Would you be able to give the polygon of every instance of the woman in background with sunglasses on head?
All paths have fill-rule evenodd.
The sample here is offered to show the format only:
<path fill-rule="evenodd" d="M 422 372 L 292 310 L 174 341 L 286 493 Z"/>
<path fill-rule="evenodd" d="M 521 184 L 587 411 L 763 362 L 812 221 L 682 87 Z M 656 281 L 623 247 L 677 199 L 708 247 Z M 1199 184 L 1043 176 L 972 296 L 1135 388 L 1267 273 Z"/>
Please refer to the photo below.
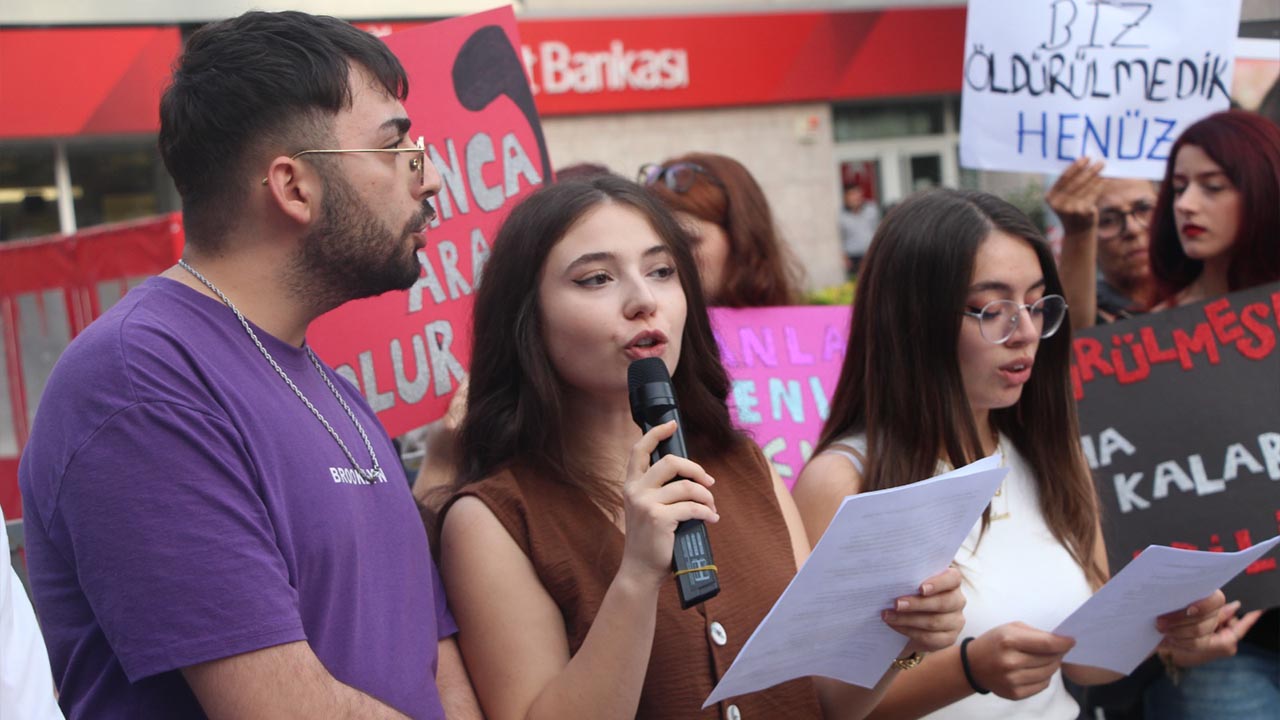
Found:
<path fill-rule="evenodd" d="M 1075 719 L 1078 708 L 1061 683 L 1060 669 L 1080 685 L 1108 682 L 1121 677 L 1108 671 L 1062 664 L 1074 642 L 1036 628 L 1053 628 L 1104 582 L 1108 574 L 1092 480 L 1082 453 L 1068 379 L 1070 332 L 1064 321 L 1066 306 L 1050 250 L 1029 220 L 1012 205 L 987 194 L 941 190 L 913 196 L 887 215 L 871 244 L 858 287 L 846 357 L 816 454 L 803 471 L 792 491 L 812 544 L 818 540 L 846 495 L 912 483 L 999 451 L 1010 473 L 954 560 L 965 577 L 966 623 L 963 643 L 926 657 L 916 672 L 897 676 L 877 711 L 892 717 L 999 718 Z M 1159 619 L 1165 642 L 1187 664 L 1234 650 L 1234 637 L 1212 635 L 1225 601 L 1220 592 L 1195 604 L 1195 618 L 1176 611 Z"/>
<path fill-rule="evenodd" d="M 694 250 L 707 302 L 712 306 L 749 307 L 792 305 L 800 303 L 798 266 L 776 230 L 766 197 L 756 181 L 741 163 L 727 156 L 705 153 L 690 153 L 659 164 L 647 164 L 641 168 L 638 180 L 656 193 L 673 212 L 694 240 Z"/>

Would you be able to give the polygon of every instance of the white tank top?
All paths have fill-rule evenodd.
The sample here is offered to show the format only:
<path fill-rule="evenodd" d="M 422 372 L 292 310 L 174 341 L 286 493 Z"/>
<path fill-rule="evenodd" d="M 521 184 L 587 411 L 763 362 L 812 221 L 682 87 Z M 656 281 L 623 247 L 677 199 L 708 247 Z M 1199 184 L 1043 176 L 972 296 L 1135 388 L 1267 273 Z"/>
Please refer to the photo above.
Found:
<path fill-rule="evenodd" d="M 976 637 L 999 625 L 1017 621 L 1049 632 L 1093 594 L 1086 576 L 1062 544 L 1054 538 L 1039 510 L 1037 488 L 1028 465 L 1009 439 L 1001 435 L 999 445 L 1010 470 L 991 506 L 991 524 L 979 543 L 981 519 L 973 527 L 954 560 L 964 573 L 965 625 L 959 637 Z M 1060 671 L 1042 693 L 1016 702 L 992 695 L 972 695 L 926 716 L 931 719 L 956 720 L 1003 718 L 1035 720 L 1073 720 L 1079 715 L 1078 705 L 1065 689 Z M 867 456 L 864 435 L 845 436 L 836 442 Z M 834 446 L 827 451 L 845 456 L 862 473 L 864 464 L 855 454 Z M 948 469 L 940 463 L 939 473 Z"/>

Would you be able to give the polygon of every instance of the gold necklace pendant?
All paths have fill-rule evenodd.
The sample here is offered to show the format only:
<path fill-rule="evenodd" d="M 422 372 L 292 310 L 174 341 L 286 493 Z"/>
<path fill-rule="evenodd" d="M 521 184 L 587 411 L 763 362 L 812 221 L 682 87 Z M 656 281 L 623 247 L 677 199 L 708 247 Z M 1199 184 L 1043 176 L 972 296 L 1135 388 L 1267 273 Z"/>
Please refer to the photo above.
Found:
<path fill-rule="evenodd" d="M 996 512 L 994 499 L 992 503 L 992 511 L 989 515 L 989 521 L 993 523 L 1002 520 L 1008 519 L 1012 514 L 1008 510 L 1008 498 L 1004 496 L 1003 492 L 1005 481 L 1002 481 L 993 498 L 1001 498 L 1004 502 L 1005 512 Z M 1002 439 L 997 433 L 995 452 L 1000 453 L 1000 462 L 999 467 L 1003 468 L 1007 466 L 1007 456 L 1003 450 L 1002 443 Z"/>
<path fill-rule="evenodd" d="M 993 501 L 990 505 L 992 510 L 989 514 L 989 521 L 993 522 L 1006 519 L 1011 516 L 1011 512 L 1007 511 L 1000 513 L 994 512 L 994 498 L 1003 498 L 1004 481 L 1003 480 L 995 492 L 993 497 Z M 1003 468 L 1007 466 L 1007 455 L 1003 452 L 1001 436 L 997 433 L 995 452 L 1000 453 L 1000 462 L 998 467 Z M 944 472 L 956 469 L 949 461 L 943 460 L 939 460 Z M 1005 498 L 1006 502 L 1005 504 L 1007 509 L 1007 498 Z"/>

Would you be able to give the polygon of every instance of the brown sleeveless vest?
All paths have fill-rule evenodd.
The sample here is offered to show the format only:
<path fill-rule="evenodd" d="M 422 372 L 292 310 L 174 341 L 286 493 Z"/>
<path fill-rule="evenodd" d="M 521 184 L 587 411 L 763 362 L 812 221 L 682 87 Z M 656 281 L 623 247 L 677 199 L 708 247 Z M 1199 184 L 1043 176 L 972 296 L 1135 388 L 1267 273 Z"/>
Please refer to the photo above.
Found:
<path fill-rule="evenodd" d="M 699 710 L 744 644 L 795 574 L 794 557 L 785 522 L 775 496 L 767 462 L 754 443 L 745 440 L 738 448 L 710 462 L 697 459 L 717 481 L 712 489 L 721 520 L 707 527 L 722 589 L 717 597 L 688 610 L 681 610 L 674 579 L 660 590 L 653 648 L 636 717 L 649 719 L 720 718 L 732 716 L 731 705 L 743 720 L 822 717 L 813 683 L 807 677 Z M 463 488 L 454 498 L 471 494 L 488 506 L 532 562 L 541 582 L 563 612 L 571 655 L 579 650 L 621 561 L 625 536 L 579 489 L 516 468 Z"/>

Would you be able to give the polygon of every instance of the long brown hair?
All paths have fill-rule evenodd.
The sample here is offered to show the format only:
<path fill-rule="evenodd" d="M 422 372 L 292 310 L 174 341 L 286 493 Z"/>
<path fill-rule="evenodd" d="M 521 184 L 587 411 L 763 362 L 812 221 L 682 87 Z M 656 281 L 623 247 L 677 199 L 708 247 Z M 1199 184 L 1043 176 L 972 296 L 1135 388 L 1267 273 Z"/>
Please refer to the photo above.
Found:
<path fill-rule="evenodd" d="M 657 182 L 650 188 L 674 211 L 681 211 L 722 227 L 729 244 L 729 261 L 724 269 L 724 281 L 717 297 L 707 298 L 711 305 L 731 307 L 751 307 L 793 305 L 799 302 L 800 271 L 798 264 L 777 232 L 767 200 L 758 183 L 741 163 L 727 156 L 705 153 L 690 153 L 664 162 L 663 167 L 680 162 L 693 163 L 702 167 L 709 175 L 697 172 L 690 187 L 684 192 L 677 192 Z"/>
<path fill-rule="evenodd" d="M 690 450 L 697 454 L 719 452 L 745 439 L 733 428 L 726 405 L 729 383 L 712 332 L 688 238 L 672 215 L 644 188 L 615 176 L 606 175 L 554 184 L 537 190 L 515 208 L 496 235 L 475 298 L 472 360 L 467 412 L 459 433 L 460 474 L 448 493 L 491 476 L 514 463 L 580 488 L 605 510 L 619 511 L 622 502 L 612 480 L 599 477 L 567 451 L 562 386 L 543 342 L 538 292 L 541 270 L 552 249 L 582 217 L 603 204 L 616 203 L 640 212 L 670 251 L 688 304 L 679 362 L 672 377 Z"/>
<path fill-rule="evenodd" d="M 911 483 L 935 475 L 939 457 L 958 467 L 982 457 L 980 437 L 964 387 L 959 365 L 958 344 L 964 306 L 979 245 L 995 230 L 1024 239 L 1035 252 L 1044 275 L 1047 294 L 1062 294 L 1063 290 L 1048 246 L 1034 225 L 1013 205 L 985 193 L 936 189 L 913 196 L 891 211 L 879 226 L 863 264 L 856 294 L 846 357 L 816 453 L 849 433 L 864 432 L 868 447 L 861 490 L 869 491 Z M 1070 329 L 1066 322 L 1056 334 L 1039 342 L 1034 371 L 1017 404 L 990 412 L 992 424 L 1009 439 L 1028 462 L 1038 487 L 1040 510 L 1048 526 L 1096 586 L 1104 582 L 1103 572 L 1094 559 L 1099 504 L 1080 444 L 1075 404 L 1070 393 L 1069 374 Z"/>
<path fill-rule="evenodd" d="M 1227 273 L 1228 289 L 1232 292 L 1280 280 L 1280 127 L 1261 115 L 1241 110 L 1230 110 L 1211 115 L 1191 125 L 1174 143 L 1169 153 L 1164 179 L 1157 200 L 1150 252 L 1152 271 L 1157 283 L 1157 304 L 1168 301 L 1192 283 L 1202 271 L 1204 262 L 1189 258 L 1182 249 L 1173 206 L 1176 202 L 1172 181 L 1177 154 L 1186 145 L 1196 146 L 1220 166 L 1241 197 L 1240 216 Z"/>

